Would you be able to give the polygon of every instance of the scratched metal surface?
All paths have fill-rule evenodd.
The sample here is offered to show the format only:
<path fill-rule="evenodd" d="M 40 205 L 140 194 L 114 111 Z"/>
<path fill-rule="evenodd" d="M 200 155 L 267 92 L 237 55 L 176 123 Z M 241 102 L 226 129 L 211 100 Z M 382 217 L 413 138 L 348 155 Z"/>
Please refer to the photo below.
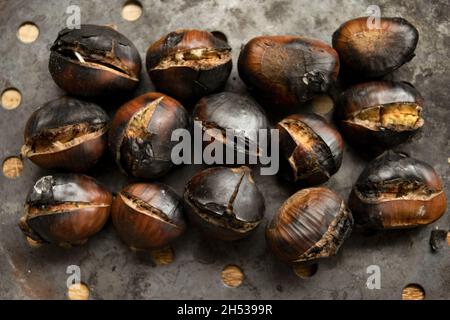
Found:
<path fill-rule="evenodd" d="M 232 244 L 206 240 L 192 227 L 174 246 L 175 260 L 168 266 L 154 266 L 148 256 L 136 255 L 121 243 L 110 224 L 84 246 L 68 250 L 46 245 L 38 249 L 29 248 L 17 225 L 27 191 L 38 177 L 47 173 L 25 160 L 23 173 L 16 181 L 0 176 L 0 298 L 19 299 L 66 299 L 66 266 L 80 265 L 82 279 L 91 289 L 91 299 L 249 298 L 262 299 L 400 299 L 403 286 L 416 282 L 425 288 L 427 299 L 450 299 L 450 248 L 445 248 L 438 253 L 431 253 L 428 242 L 432 228 L 450 229 L 449 213 L 432 225 L 415 230 L 380 233 L 368 236 L 356 230 L 336 257 L 320 262 L 318 272 L 308 280 L 298 278 L 289 267 L 277 261 L 266 248 L 262 226 L 247 239 Z M 298 34 L 330 42 L 333 31 L 343 22 L 351 18 L 363 15 L 369 4 L 379 4 L 385 16 L 399 15 L 411 21 L 419 30 L 420 38 L 415 59 L 394 73 L 393 78 L 408 81 L 416 85 L 426 99 L 424 115 L 426 122 L 423 133 L 400 148 L 415 157 L 429 162 L 442 176 L 449 196 L 449 151 L 450 93 L 449 89 L 450 69 L 449 5 L 447 1 L 315 1 L 232 1 L 143 0 L 144 13 L 135 23 L 121 18 L 121 7 L 124 1 L 80 1 L 82 23 L 113 24 L 135 43 L 143 58 L 148 44 L 167 32 L 182 27 L 202 28 L 225 31 L 234 50 L 234 68 L 225 90 L 240 92 L 246 91 L 237 74 L 236 63 L 240 46 L 251 38 L 261 34 Z M 0 108 L 0 160 L 19 153 L 24 125 L 30 113 L 41 104 L 64 94 L 52 81 L 47 68 L 50 45 L 67 20 L 66 7 L 74 1 L 0 1 L 0 90 L 13 86 L 21 90 L 23 102 L 17 109 L 9 111 Z M 342 168 L 326 185 L 345 197 L 367 161 L 355 150 L 347 146 Z M 284 200 L 295 191 L 273 177 L 261 177 L 257 175 L 256 179 L 265 197 L 267 207 L 265 224 Z M 90 174 L 98 178 L 113 191 L 119 190 L 128 180 L 116 170 L 111 160 L 105 159 Z M 220 277 L 221 269 L 228 264 L 240 265 L 246 276 L 243 285 L 233 289 L 223 286 Z M 172 186 L 181 194 L 184 184 L 199 168 L 186 166 L 175 170 L 162 180 Z M 17 40 L 16 30 L 23 21 L 31 21 L 39 25 L 40 35 L 36 42 L 26 45 Z M 373 263 L 381 267 L 381 290 L 368 290 L 365 284 L 367 277 L 366 268 Z M 143 81 L 133 96 L 153 89 L 147 75 L 143 74 Z M 112 114 L 120 103 L 116 101 L 102 104 Z"/>

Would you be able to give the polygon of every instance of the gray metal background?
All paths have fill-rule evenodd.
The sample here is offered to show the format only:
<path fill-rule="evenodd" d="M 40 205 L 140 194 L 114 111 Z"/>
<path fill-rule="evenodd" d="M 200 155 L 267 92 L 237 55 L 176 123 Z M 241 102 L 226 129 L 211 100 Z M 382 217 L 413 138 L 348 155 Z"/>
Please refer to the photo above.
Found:
<path fill-rule="evenodd" d="M 424 287 L 427 298 L 450 299 L 450 249 L 446 247 L 438 253 L 431 253 L 428 242 L 431 228 L 449 229 L 449 213 L 432 225 L 414 230 L 388 232 L 367 236 L 357 230 L 345 244 L 337 257 L 321 262 L 317 274 L 306 280 L 298 278 L 289 267 L 277 261 L 266 248 L 262 227 L 247 239 L 233 243 L 223 243 L 205 240 L 192 228 L 174 245 L 175 261 L 167 266 L 153 266 L 150 257 L 136 255 L 121 243 L 110 224 L 84 246 L 69 250 L 50 246 L 33 249 L 29 247 L 16 225 L 22 213 L 22 205 L 27 192 L 37 178 L 47 173 L 26 160 L 23 175 L 15 181 L 0 176 L 0 298 L 31 298 L 64 299 L 66 292 L 66 266 L 73 264 L 81 266 L 82 281 L 90 286 L 92 299 L 244 298 L 303 299 L 400 299 L 403 286 L 416 282 Z M 184 27 L 202 28 L 225 31 L 234 50 L 234 68 L 225 90 L 240 92 L 246 91 L 237 75 L 236 64 L 240 46 L 253 37 L 262 34 L 294 34 L 321 39 L 330 44 L 332 32 L 346 20 L 363 15 L 369 4 L 380 4 L 384 16 L 403 16 L 419 29 L 420 37 L 415 59 L 394 73 L 394 78 L 412 82 L 426 98 L 424 132 L 402 148 L 413 156 L 429 162 L 443 178 L 449 196 L 449 147 L 450 93 L 449 89 L 450 71 L 449 3 L 445 0 L 439 1 L 268 1 L 191 1 L 187 0 L 165 1 L 141 1 L 144 8 L 143 16 L 136 22 L 124 21 L 121 16 L 122 1 L 9 1 L 1 0 L 0 5 L 0 91 L 8 87 L 17 87 L 23 94 L 23 103 L 12 112 L 0 108 L 0 159 L 19 153 L 25 121 L 33 110 L 45 102 L 63 95 L 51 79 L 47 67 L 50 46 L 67 19 L 66 8 L 70 3 L 81 6 L 82 23 L 113 24 L 136 44 L 144 60 L 147 45 L 169 31 Z M 366 162 L 356 151 L 347 146 L 342 169 L 326 184 L 345 198 Z M 266 199 L 267 208 L 265 224 L 281 204 L 294 190 L 282 185 L 275 177 L 257 177 L 257 181 Z M 110 160 L 105 160 L 91 172 L 113 191 L 119 190 L 128 180 L 119 174 Z M 221 269 L 228 264 L 237 264 L 245 271 L 245 281 L 241 287 L 233 289 L 223 286 L 220 277 Z M 198 168 L 184 166 L 170 173 L 163 181 L 171 185 L 181 194 L 184 184 Z M 36 42 L 26 45 L 16 38 L 17 27 L 26 20 L 38 24 L 40 35 Z M 366 268 L 373 263 L 381 267 L 381 290 L 369 290 L 366 286 Z M 153 89 L 147 75 L 143 74 L 143 81 L 136 95 Z M 102 104 L 112 113 L 121 102 Z"/>

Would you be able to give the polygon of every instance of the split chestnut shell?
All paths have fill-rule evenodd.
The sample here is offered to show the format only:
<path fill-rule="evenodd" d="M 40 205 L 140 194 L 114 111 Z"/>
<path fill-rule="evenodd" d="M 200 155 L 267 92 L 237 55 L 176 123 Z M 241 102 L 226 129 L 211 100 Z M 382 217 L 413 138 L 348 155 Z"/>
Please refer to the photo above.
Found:
<path fill-rule="evenodd" d="M 418 42 L 419 35 L 417 29 L 411 24 L 403 18 L 380 18 L 378 27 L 376 24 L 378 20 L 371 21 L 370 17 L 360 17 L 346 22 L 339 27 L 339 29 L 334 32 L 332 40 L 334 49 L 338 52 L 342 65 L 366 77 L 379 77 L 391 72 L 411 60 L 414 56 L 414 52 Z"/>
<path fill-rule="evenodd" d="M 26 125 L 24 136 L 24 145 L 21 152 L 26 157 L 39 166 L 48 169 L 58 169 L 69 170 L 73 172 L 82 172 L 87 170 L 97 163 L 107 148 L 107 139 L 106 135 L 108 127 L 109 118 L 105 111 L 95 104 L 71 98 L 65 97 L 47 103 L 32 113 Z"/>
<path fill-rule="evenodd" d="M 284 261 L 290 263 L 304 262 L 321 258 L 325 258 L 336 254 L 344 241 L 350 234 L 353 224 L 353 217 L 341 197 L 329 189 L 320 187 L 321 188 L 311 188 L 300 190 L 285 201 L 280 208 L 266 229 L 266 239 L 274 254 Z"/>
<path fill-rule="evenodd" d="M 49 176 L 44 176 L 36 182 L 27 197 L 25 205 L 25 216 L 21 218 L 19 225 L 25 235 L 36 241 L 63 245 L 75 245 L 84 243 L 90 237 L 101 230 L 108 219 L 112 200 L 112 195 L 94 179 L 85 175 L 69 174 L 56 174 Z"/>
<path fill-rule="evenodd" d="M 217 37 L 212 33 L 201 30 L 177 30 L 166 35 L 151 45 L 148 49 L 146 59 L 146 66 L 150 77 L 155 86 L 158 90 L 176 98 L 182 101 L 196 99 L 217 91 L 224 86 L 228 78 L 232 68 L 232 63 L 231 48 L 223 38 Z"/>
<path fill-rule="evenodd" d="M 232 168 L 220 167 L 210 168 L 199 172 L 193 176 L 186 186 L 184 194 L 185 205 L 191 222 L 195 224 L 208 235 L 223 240 L 231 241 L 240 239 L 246 236 L 256 228 L 260 223 L 263 217 L 265 208 L 264 203 L 264 199 L 257 187 L 253 179 L 249 167 Z"/>
<path fill-rule="evenodd" d="M 178 101 L 160 93 L 152 92 L 138 97 L 130 101 L 119 108 L 112 122 L 110 132 L 109 141 L 111 150 L 119 167 L 128 174 L 136 177 L 153 179 L 161 176 L 168 172 L 172 166 L 171 155 L 172 148 L 177 142 L 171 141 L 171 137 L 173 130 L 180 129 L 187 129 L 190 123 L 188 114 L 184 108 Z"/>
<path fill-rule="evenodd" d="M 131 248 L 139 250 L 151 250 L 161 248 L 167 245 L 181 235 L 184 231 L 186 227 L 183 214 L 183 202 L 171 188 L 163 184 L 149 183 L 135 183 L 127 186 L 118 194 L 113 202 L 112 209 L 112 220 L 116 230 L 123 241 Z"/>
<path fill-rule="evenodd" d="M 314 95 L 327 92 L 331 84 L 336 81 L 339 70 L 339 58 L 334 49 L 321 41 L 308 39 L 296 36 L 261 36 L 251 40 L 245 45 L 240 54 L 238 63 L 239 75 L 247 86 L 264 105 L 272 105 L 285 107 L 292 110 L 304 101 L 311 99 Z"/>
<path fill-rule="evenodd" d="M 315 114 L 295 114 L 285 118 L 276 125 L 280 133 L 279 139 L 281 151 L 286 161 L 284 170 L 286 171 L 286 178 L 294 182 L 303 182 L 307 184 L 319 184 L 328 180 L 332 175 L 338 171 L 341 165 L 344 151 L 344 144 L 341 136 L 338 131 L 328 124 L 326 120 L 320 116 Z"/>
<path fill-rule="evenodd" d="M 357 144 L 376 149 L 384 149 L 392 147 L 405 141 L 412 136 L 423 126 L 424 122 L 422 116 L 421 118 L 424 101 L 420 94 L 413 86 L 408 83 L 402 82 L 380 81 L 375 81 L 354 85 L 341 94 L 338 100 L 336 114 L 339 119 L 344 134 L 352 141 Z"/>
<path fill-rule="evenodd" d="M 426 163 L 409 157 L 404 154 L 387 151 L 372 161 L 361 174 L 353 188 L 349 200 L 349 206 L 354 214 L 356 222 L 370 228 L 381 229 L 392 229 L 409 228 L 432 223 L 441 217 L 446 212 L 446 198 L 441 179 L 432 167 Z"/>
<path fill-rule="evenodd" d="M 83 24 L 77 29 L 63 29 L 58 35 L 50 50 L 49 71 L 57 85 L 67 92 L 73 95 L 93 97 L 127 92 L 135 88 L 139 82 L 141 63 L 139 52 L 131 41 L 123 35 L 110 27 L 104 26 Z"/>

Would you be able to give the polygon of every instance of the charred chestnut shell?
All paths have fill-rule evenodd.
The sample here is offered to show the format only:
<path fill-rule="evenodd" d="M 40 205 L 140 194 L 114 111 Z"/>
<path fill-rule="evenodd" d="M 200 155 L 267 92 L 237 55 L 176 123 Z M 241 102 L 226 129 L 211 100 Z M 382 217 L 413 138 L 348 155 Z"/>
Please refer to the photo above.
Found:
<path fill-rule="evenodd" d="M 183 202 L 173 190 L 167 186 L 162 184 L 138 183 L 127 185 L 118 195 L 113 202 L 112 209 L 112 221 L 119 235 L 124 242 L 133 249 L 144 250 L 150 250 L 164 247 L 183 233 L 186 227 L 183 215 Z"/>
<path fill-rule="evenodd" d="M 262 146 L 259 145 L 258 140 L 259 129 L 269 129 L 269 124 L 264 112 L 257 102 L 249 97 L 229 92 L 224 92 L 205 97 L 200 100 L 194 109 L 193 114 L 193 119 L 196 125 L 201 123 L 201 127 L 203 134 L 210 138 L 210 142 L 205 142 L 205 146 L 213 141 L 220 142 L 227 148 L 233 149 L 237 154 L 259 156 L 263 151 Z M 227 132 L 232 133 L 231 136 L 227 136 Z"/>
<path fill-rule="evenodd" d="M 199 30 L 179 30 L 166 35 L 151 45 L 148 49 L 146 59 L 146 64 L 147 70 L 152 81 L 158 90 L 183 101 L 194 99 L 207 95 L 216 91 L 225 85 L 232 68 L 231 48 L 223 38 L 217 37 L 210 32 Z"/>
<path fill-rule="evenodd" d="M 49 70 L 57 85 L 70 94 L 81 96 L 101 96 L 114 93 L 115 94 L 129 91 L 138 86 L 141 67 L 141 61 L 139 53 L 133 43 L 123 35 L 110 27 L 94 25 L 81 25 L 80 29 L 63 29 L 58 35 L 50 50 Z"/>
<path fill-rule="evenodd" d="M 367 77 L 376 77 L 384 75 L 391 72 L 410 60 L 414 57 L 414 52 L 418 41 L 419 35 L 417 29 L 411 24 L 403 18 L 380 18 L 380 23 L 379 28 L 369 23 L 369 17 L 360 17 L 346 22 L 339 27 L 339 29 L 334 32 L 332 40 L 334 49 L 339 53 L 339 57 L 343 66 L 357 72 L 361 75 Z"/>
<path fill-rule="evenodd" d="M 357 144 L 368 146 L 372 148 L 386 149 L 404 142 L 420 129 L 425 122 L 421 116 L 424 101 L 420 94 L 411 84 L 403 82 L 375 81 L 355 85 L 343 92 L 339 98 L 337 104 L 337 115 L 344 133 L 352 141 Z"/>
<path fill-rule="evenodd" d="M 44 176 L 36 182 L 27 197 L 25 207 L 25 215 L 20 221 L 19 225 L 25 235 L 36 241 L 61 245 L 75 245 L 84 243 L 90 237 L 102 229 L 109 216 L 112 199 L 111 194 L 101 186 L 92 178 L 84 175 L 70 174 L 57 174 L 49 176 Z"/>
<path fill-rule="evenodd" d="M 336 254 L 344 241 L 350 234 L 353 224 L 353 219 L 351 213 L 346 206 L 342 198 L 328 188 L 308 188 L 297 192 L 284 202 L 266 230 L 266 239 L 270 248 L 280 259 L 286 262 L 291 263 L 303 262 L 331 256 Z"/>
<path fill-rule="evenodd" d="M 241 78 L 259 100 L 268 105 L 277 105 L 293 109 L 303 102 L 312 98 L 314 95 L 328 91 L 329 87 L 337 78 L 339 70 L 339 58 L 334 49 L 322 42 L 295 36 L 263 36 L 252 39 L 245 45 L 240 54 L 238 64 L 239 74 Z"/>
<path fill-rule="evenodd" d="M 88 170 L 100 159 L 107 147 L 106 133 L 108 128 L 109 118 L 103 109 L 92 103 L 66 97 L 48 102 L 34 112 L 30 117 L 26 125 L 24 136 L 24 145 L 21 153 L 39 166 L 48 169 L 62 169 L 77 172 L 82 172 Z"/>
<path fill-rule="evenodd" d="M 349 200 L 349 206 L 354 214 L 356 222 L 370 228 L 381 229 L 392 229 L 409 228 L 432 223 L 443 215 L 446 209 L 446 198 L 440 178 L 432 167 L 426 163 L 409 157 L 404 154 L 388 151 L 371 162 L 361 174 L 352 190 Z"/>
<path fill-rule="evenodd" d="M 299 181 L 308 184 L 319 184 L 328 180 L 332 175 L 338 171 L 341 165 L 344 149 L 344 144 L 341 136 L 337 130 L 330 126 L 324 118 L 315 114 L 295 114 L 285 118 L 276 125 L 280 135 L 279 139 L 281 152 L 287 161 L 285 170 L 287 179 L 295 182 Z"/>
<path fill-rule="evenodd" d="M 177 143 L 171 141 L 171 134 L 174 129 L 189 128 L 189 117 L 185 109 L 178 101 L 160 93 L 151 92 L 138 97 L 130 101 L 119 108 L 112 122 L 111 127 L 109 140 L 111 149 L 118 165 L 122 169 L 128 174 L 136 177 L 153 179 L 161 176 L 168 172 L 172 166 L 171 155 L 172 147 Z"/>
<path fill-rule="evenodd" d="M 185 203 L 191 222 L 199 226 L 206 234 L 219 239 L 229 241 L 241 239 L 246 236 L 256 228 L 260 223 L 263 217 L 265 208 L 264 203 L 264 199 L 257 187 L 251 175 L 251 170 L 247 167 L 234 168 L 218 167 L 203 170 L 193 176 L 186 186 L 184 194 Z"/>

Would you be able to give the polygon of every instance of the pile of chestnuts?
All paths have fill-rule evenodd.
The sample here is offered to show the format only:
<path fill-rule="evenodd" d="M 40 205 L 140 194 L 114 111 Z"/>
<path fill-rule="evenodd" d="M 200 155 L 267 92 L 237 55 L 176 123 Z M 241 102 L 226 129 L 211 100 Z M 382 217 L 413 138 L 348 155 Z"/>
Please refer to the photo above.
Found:
<path fill-rule="evenodd" d="M 141 65 L 139 52 L 130 40 L 117 31 L 105 26 L 83 25 L 78 29 L 61 31 L 50 49 L 49 71 L 57 85 L 70 95 L 48 102 L 34 111 L 26 124 L 22 155 L 44 169 L 65 171 L 46 175 L 36 181 L 26 200 L 24 217 L 18 223 L 24 234 L 35 241 L 66 246 L 79 245 L 101 230 L 111 214 L 113 225 L 122 241 L 133 250 L 153 250 L 166 247 L 182 235 L 191 223 L 209 237 L 225 241 L 235 241 L 250 236 L 264 222 L 265 216 L 271 218 L 265 230 L 267 245 L 277 257 L 290 264 L 307 262 L 335 255 L 350 234 L 354 224 L 376 229 L 410 228 L 431 223 L 440 218 L 446 210 L 446 199 L 441 179 L 429 164 L 389 149 L 406 141 L 425 125 L 422 115 L 425 100 L 410 83 L 374 79 L 388 74 L 413 58 L 418 41 L 418 30 L 402 18 L 381 18 L 379 28 L 369 28 L 365 17 L 344 22 L 332 36 L 332 46 L 317 40 L 296 36 L 261 36 L 252 39 L 242 47 L 238 62 L 238 71 L 251 96 L 229 92 L 220 92 L 225 85 L 232 69 L 232 49 L 223 33 L 186 29 L 170 32 L 150 45 L 146 53 L 146 70 L 158 92 L 149 92 L 129 100 L 115 112 L 112 121 L 100 106 L 82 99 L 127 94 L 139 85 Z M 254 134 L 262 129 L 277 128 L 283 177 L 298 189 L 281 206 L 277 212 L 266 212 L 264 197 L 248 166 L 217 166 L 204 169 L 194 174 L 185 186 L 182 197 L 168 186 L 157 181 L 175 167 L 170 155 L 174 146 L 171 136 L 175 129 L 195 130 L 197 125 L 208 139 L 202 141 L 205 149 L 214 141 L 244 156 L 257 156 L 265 151 Z M 335 118 L 344 137 L 360 145 L 386 151 L 370 162 L 353 187 L 347 204 L 341 196 L 323 185 L 340 169 L 344 154 L 344 139 L 331 122 L 316 114 L 302 112 L 302 105 L 319 94 L 330 93 L 336 86 L 341 69 L 356 73 L 366 81 L 346 88 L 336 99 Z M 94 179 L 82 174 L 91 171 L 108 150 L 123 174 L 135 179 L 114 195 Z M 280 120 L 265 115 L 281 109 L 285 114 Z M 182 105 L 193 102 L 195 106 L 192 111 Z M 229 130 L 239 132 L 237 136 L 226 136 Z"/>

